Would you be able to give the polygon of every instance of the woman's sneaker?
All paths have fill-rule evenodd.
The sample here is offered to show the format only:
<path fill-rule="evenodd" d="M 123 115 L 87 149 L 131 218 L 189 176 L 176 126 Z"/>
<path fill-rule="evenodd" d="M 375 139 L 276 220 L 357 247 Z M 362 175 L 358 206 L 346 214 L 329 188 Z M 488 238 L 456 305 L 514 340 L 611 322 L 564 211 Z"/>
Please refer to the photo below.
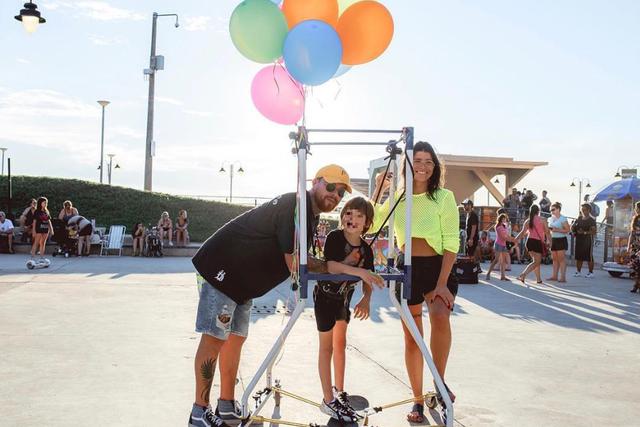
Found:
<path fill-rule="evenodd" d="M 222 419 L 215 415 L 214 411 L 210 407 L 206 408 L 206 409 L 194 404 L 189 418 L 188 427 L 231 427 L 222 420 Z"/>
<path fill-rule="evenodd" d="M 222 419 L 226 423 L 231 426 L 239 425 L 242 421 L 242 409 L 237 401 L 223 400 L 219 399 L 215 412 L 215 415 Z"/>
<path fill-rule="evenodd" d="M 353 409 L 348 408 L 342 405 L 342 403 L 337 399 L 332 400 L 331 402 L 327 403 L 323 399 L 320 407 L 320 411 L 325 414 L 336 420 L 350 423 L 357 422 L 358 416 Z"/>

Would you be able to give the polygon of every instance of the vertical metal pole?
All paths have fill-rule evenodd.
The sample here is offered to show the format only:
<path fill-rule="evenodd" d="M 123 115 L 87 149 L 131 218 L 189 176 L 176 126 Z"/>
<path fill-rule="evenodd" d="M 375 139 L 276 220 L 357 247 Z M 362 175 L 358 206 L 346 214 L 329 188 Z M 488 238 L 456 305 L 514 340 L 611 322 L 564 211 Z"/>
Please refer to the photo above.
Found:
<path fill-rule="evenodd" d="M 232 203 L 232 194 L 233 182 L 234 170 L 234 166 L 233 162 L 230 166 L 230 182 L 229 199 L 229 203 Z"/>
<path fill-rule="evenodd" d="M 100 165 L 100 182 L 102 185 L 103 181 L 103 177 L 104 155 L 104 136 L 105 114 L 105 109 L 106 105 L 102 105 L 102 110 L 101 131 L 101 144 Z"/>
<path fill-rule="evenodd" d="M 307 275 L 307 209 L 312 207 L 307 207 L 306 186 L 306 165 L 307 143 L 307 132 L 305 127 L 302 126 L 298 129 L 302 139 L 298 153 L 298 200 L 299 206 L 298 213 L 299 235 L 299 252 L 300 260 L 299 264 L 300 292 L 300 299 L 307 299 L 308 284 Z"/>
<path fill-rule="evenodd" d="M 2 170 L 0 175 L 4 176 L 4 172 L 5 154 L 6 148 L 0 148 L 0 149 L 2 152 L 2 166 L 1 168 Z"/>
<path fill-rule="evenodd" d="M 7 160 L 7 167 L 8 173 L 7 177 L 8 181 L 8 194 L 7 211 L 7 215 L 11 215 L 12 209 L 12 187 L 11 166 L 11 161 L 9 157 Z"/>
<path fill-rule="evenodd" d="M 112 165 L 112 161 L 113 157 L 110 156 L 110 158 L 108 166 L 108 185 L 111 186 L 111 181 Z"/>
<path fill-rule="evenodd" d="M 413 175 L 411 167 L 405 163 L 405 232 L 406 240 L 405 244 L 404 275 L 403 298 L 411 298 L 411 276 L 412 272 L 411 263 L 412 250 L 411 246 L 412 240 L 411 235 L 412 223 L 413 185 Z M 414 133 L 413 127 L 407 127 L 405 130 L 405 153 L 406 157 L 405 161 L 410 160 L 413 166 L 413 155 Z"/>
<path fill-rule="evenodd" d="M 581 178 L 579 181 L 579 196 L 578 211 L 578 215 L 575 217 L 579 217 L 580 213 L 581 213 L 582 195 L 582 187 L 583 183 Z"/>
<path fill-rule="evenodd" d="M 152 164 L 153 160 L 152 155 L 153 130 L 154 110 L 155 76 L 156 34 L 157 20 L 158 14 L 153 12 L 150 60 L 149 88 L 148 101 L 147 133 L 146 136 L 145 161 L 144 184 L 144 191 L 152 191 Z"/>

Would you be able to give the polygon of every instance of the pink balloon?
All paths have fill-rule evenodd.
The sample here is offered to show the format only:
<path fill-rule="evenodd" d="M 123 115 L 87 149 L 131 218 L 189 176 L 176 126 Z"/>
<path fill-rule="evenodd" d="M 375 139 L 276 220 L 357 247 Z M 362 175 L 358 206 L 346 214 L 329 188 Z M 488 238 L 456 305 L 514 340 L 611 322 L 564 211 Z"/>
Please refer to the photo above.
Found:
<path fill-rule="evenodd" d="M 294 124 L 300 120 L 304 112 L 304 103 L 303 88 L 301 84 L 293 79 L 283 67 L 279 65 L 270 65 L 260 70 L 256 75 L 253 80 L 251 88 L 251 94 L 253 102 L 258 111 L 268 119 L 280 124 L 290 125 Z"/>

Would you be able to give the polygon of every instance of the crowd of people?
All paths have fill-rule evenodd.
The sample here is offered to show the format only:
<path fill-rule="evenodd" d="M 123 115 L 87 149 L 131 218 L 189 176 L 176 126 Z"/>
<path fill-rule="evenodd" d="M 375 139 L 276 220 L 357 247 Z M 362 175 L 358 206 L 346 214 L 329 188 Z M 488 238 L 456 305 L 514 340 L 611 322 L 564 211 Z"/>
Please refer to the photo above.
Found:
<path fill-rule="evenodd" d="M 44 257 L 47 243 L 51 238 L 59 245 L 59 250 L 67 251 L 70 255 L 89 256 L 91 249 L 91 237 L 96 231 L 94 223 L 80 214 L 78 210 L 69 199 L 65 201 L 56 218 L 50 214 L 47 197 L 40 197 L 36 199 L 31 199 L 15 225 L 4 212 L 0 211 L 0 244 L 6 242 L 6 252 L 13 254 L 15 241 L 18 236 L 22 243 L 31 243 L 31 257 Z M 145 252 L 151 240 L 157 241 L 159 248 L 163 248 L 165 240 L 169 246 L 174 246 L 174 240 L 177 247 L 186 247 L 190 241 L 188 229 L 189 221 L 186 209 L 179 209 L 175 224 L 167 211 L 163 212 L 155 226 L 149 226 L 149 230 L 141 222 L 134 224 L 131 233 L 133 245 L 132 256 L 142 256 Z"/>

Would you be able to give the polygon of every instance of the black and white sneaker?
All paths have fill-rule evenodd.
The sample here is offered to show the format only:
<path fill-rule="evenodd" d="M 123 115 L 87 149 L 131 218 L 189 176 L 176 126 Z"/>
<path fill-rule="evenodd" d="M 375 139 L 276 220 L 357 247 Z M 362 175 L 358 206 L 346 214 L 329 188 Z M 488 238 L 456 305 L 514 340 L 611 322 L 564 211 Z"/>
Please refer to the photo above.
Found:
<path fill-rule="evenodd" d="M 320 411 L 325 414 L 336 420 L 350 423 L 357 422 L 358 416 L 353 409 L 348 408 L 342 405 L 342 403 L 337 399 L 332 400 L 331 402 L 327 403 L 323 399 L 320 407 Z"/>
<path fill-rule="evenodd" d="M 231 426 L 235 426 L 240 424 L 243 420 L 242 415 L 242 409 L 237 401 L 224 401 L 218 400 L 218 404 L 215 411 L 215 415 L 222 419 L 226 423 Z"/>
<path fill-rule="evenodd" d="M 188 427 L 231 427 L 223 421 L 220 417 L 216 416 L 214 412 L 210 407 L 205 410 L 201 408 L 196 408 L 194 406 L 189 419 Z"/>
<path fill-rule="evenodd" d="M 364 418 L 352 407 L 350 402 L 348 393 L 345 391 L 338 391 L 335 385 L 332 389 L 335 399 L 337 399 L 344 408 L 354 414 L 359 419 Z"/>

